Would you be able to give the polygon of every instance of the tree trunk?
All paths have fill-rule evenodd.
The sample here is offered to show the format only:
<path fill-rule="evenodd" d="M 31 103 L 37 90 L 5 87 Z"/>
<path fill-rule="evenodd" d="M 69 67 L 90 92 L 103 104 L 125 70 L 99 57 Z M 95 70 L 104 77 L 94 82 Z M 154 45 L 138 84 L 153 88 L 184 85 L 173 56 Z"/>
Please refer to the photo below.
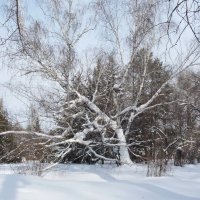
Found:
<path fill-rule="evenodd" d="M 116 131 L 117 137 L 119 140 L 119 146 L 120 162 L 123 164 L 132 164 L 128 150 L 128 149 L 125 136 L 122 128 L 117 128 Z"/>

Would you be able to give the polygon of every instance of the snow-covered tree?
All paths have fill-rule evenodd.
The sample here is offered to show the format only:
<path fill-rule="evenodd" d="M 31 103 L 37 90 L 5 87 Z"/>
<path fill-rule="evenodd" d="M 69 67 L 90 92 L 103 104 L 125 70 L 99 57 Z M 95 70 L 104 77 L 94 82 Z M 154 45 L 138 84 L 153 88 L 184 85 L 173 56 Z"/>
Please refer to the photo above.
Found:
<path fill-rule="evenodd" d="M 84 6 L 76 1 L 68 0 L 50 0 L 38 2 L 42 17 L 36 19 L 32 17 L 26 18 L 27 13 L 23 10 L 23 5 L 16 0 L 13 12 L 14 19 L 17 25 L 16 33 L 11 41 L 14 48 L 7 50 L 12 62 L 13 57 L 20 73 L 27 76 L 36 75 L 44 81 L 55 84 L 50 89 L 44 86 L 37 94 L 32 96 L 45 112 L 46 116 L 54 119 L 57 126 L 50 135 L 35 131 L 30 134 L 47 139 L 42 144 L 51 149 L 56 155 L 56 161 L 86 160 L 84 162 L 95 162 L 100 159 L 125 164 L 132 164 L 130 153 L 137 157 L 142 155 L 133 151 L 135 146 L 141 146 L 144 138 L 146 143 L 150 136 L 149 146 L 155 145 L 151 140 L 165 139 L 165 132 L 159 127 L 165 123 L 161 115 L 169 110 L 167 106 L 173 104 L 186 104 L 185 99 L 171 98 L 171 89 L 170 85 L 178 74 L 190 67 L 198 64 L 199 56 L 199 47 L 196 43 L 192 43 L 188 51 L 173 66 L 174 70 L 168 71 L 158 59 L 153 58 L 151 51 L 156 42 L 155 32 L 158 1 L 126 1 L 98 0 Z M 96 54 L 92 64 L 85 69 L 86 61 L 81 61 L 83 56 L 80 52 L 81 41 L 90 31 L 99 30 L 99 26 L 104 31 L 106 40 L 102 55 Z M 11 131 L 1 133 L 0 135 L 13 134 L 28 135 L 29 131 Z M 171 146 L 171 142 L 162 142 L 163 153 Z M 138 128 L 140 138 L 136 138 L 134 134 Z M 91 9 L 88 13 L 86 7 L 95 9 L 93 17 Z M 149 128 L 143 130 L 142 124 Z M 160 139 L 155 135 L 163 135 Z M 95 20 L 101 23 L 97 26 Z M 158 153 L 154 151 L 151 155 Z M 162 143 L 158 142 L 157 147 Z"/>

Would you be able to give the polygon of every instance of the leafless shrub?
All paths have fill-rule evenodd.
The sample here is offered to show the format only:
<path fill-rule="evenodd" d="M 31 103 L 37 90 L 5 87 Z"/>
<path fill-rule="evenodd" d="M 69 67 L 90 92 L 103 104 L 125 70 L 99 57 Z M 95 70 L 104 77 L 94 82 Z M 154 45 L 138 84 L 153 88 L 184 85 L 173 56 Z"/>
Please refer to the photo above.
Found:
<path fill-rule="evenodd" d="M 17 166 L 12 166 L 12 168 L 15 174 L 29 175 L 36 176 L 42 176 L 43 174 L 43 169 L 44 169 L 46 165 L 45 164 L 40 162 L 41 161 L 27 161 L 21 164 L 15 165 Z"/>
<path fill-rule="evenodd" d="M 148 162 L 147 169 L 147 176 L 153 176 L 158 177 L 166 175 L 166 173 L 170 171 L 171 169 L 171 165 L 170 165 L 167 163 L 166 162 L 164 159 L 160 159 L 156 160 L 151 160 Z"/>

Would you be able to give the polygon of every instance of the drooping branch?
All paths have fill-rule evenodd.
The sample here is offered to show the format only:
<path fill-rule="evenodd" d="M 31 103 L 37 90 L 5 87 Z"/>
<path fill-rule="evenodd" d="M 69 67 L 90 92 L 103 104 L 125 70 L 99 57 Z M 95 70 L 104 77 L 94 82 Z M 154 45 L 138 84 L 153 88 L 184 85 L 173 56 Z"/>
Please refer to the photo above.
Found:
<path fill-rule="evenodd" d="M 25 135 L 26 136 L 30 135 L 32 136 L 36 136 L 49 139 L 63 139 L 63 137 L 61 136 L 55 135 L 57 136 L 53 136 L 42 133 L 35 132 L 23 131 L 7 131 L 5 132 L 0 132 L 0 136 L 13 135 L 20 135 L 18 136 L 22 135 L 21 136 Z"/>

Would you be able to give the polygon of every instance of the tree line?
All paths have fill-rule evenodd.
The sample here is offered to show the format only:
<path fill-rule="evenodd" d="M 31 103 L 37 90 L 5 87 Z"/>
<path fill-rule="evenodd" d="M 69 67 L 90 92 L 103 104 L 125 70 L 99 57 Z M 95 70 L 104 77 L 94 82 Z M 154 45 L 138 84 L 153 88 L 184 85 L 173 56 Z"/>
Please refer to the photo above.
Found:
<path fill-rule="evenodd" d="M 120 145 L 118 136 L 109 121 L 103 119 L 87 103 L 79 101 L 78 97 L 79 93 L 97 106 L 101 112 L 113 120 L 117 117 L 125 135 L 126 141 L 123 145 L 127 148 L 131 161 L 153 164 L 161 169 L 174 159 L 174 165 L 182 165 L 185 163 L 193 163 L 200 162 L 200 153 L 199 120 L 200 114 L 199 103 L 200 72 L 187 70 L 177 76 L 175 80 L 168 83 L 156 99 L 156 100 L 149 105 L 149 109 L 137 115 L 134 120 L 130 122 L 130 116 L 132 111 L 128 109 L 137 98 L 141 85 L 142 78 L 144 78 L 143 89 L 137 104 L 133 109 L 137 109 L 147 101 L 173 73 L 169 66 L 164 66 L 162 62 L 146 49 L 138 51 L 132 62 L 126 77 L 124 84 L 117 87 L 118 83 L 123 78 L 113 55 L 99 57 L 93 70 L 88 70 L 85 74 L 78 73 L 73 79 L 71 83 L 76 92 L 72 91 L 59 102 L 58 110 L 53 115 L 56 127 L 51 130 L 47 134 L 55 138 L 54 143 L 46 139 L 42 142 L 42 138 L 32 136 L 30 132 L 41 132 L 40 124 L 40 120 L 36 109 L 32 106 L 30 110 L 29 124 L 25 129 L 21 127 L 18 131 L 30 131 L 29 135 L 17 137 L 11 134 L 10 136 L 1 136 L 1 156 L 5 157 L 1 162 L 14 162 L 22 160 L 22 156 L 28 159 L 41 159 L 41 162 L 80 163 L 85 163 L 90 164 L 107 162 L 121 164 Z M 7 113 L 3 110 L 3 105 L 1 102 L 1 132 L 16 130 L 9 121 Z M 23 144 L 19 151 L 13 151 L 12 156 L 6 156 L 22 142 Z M 30 145 L 34 146 L 35 155 L 30 155 Z M 147 69 L 144 77 L 143 75 L 143 64 L 145 60 Z M 181 149 L 183 158 L 177 157 L 177 152 Z M 123 111 L 115 117 L 118 109 Z M 18 152 L 18 159 L 14 156 Z M 181 163 L 178 159 L 182 159 Z"/>

